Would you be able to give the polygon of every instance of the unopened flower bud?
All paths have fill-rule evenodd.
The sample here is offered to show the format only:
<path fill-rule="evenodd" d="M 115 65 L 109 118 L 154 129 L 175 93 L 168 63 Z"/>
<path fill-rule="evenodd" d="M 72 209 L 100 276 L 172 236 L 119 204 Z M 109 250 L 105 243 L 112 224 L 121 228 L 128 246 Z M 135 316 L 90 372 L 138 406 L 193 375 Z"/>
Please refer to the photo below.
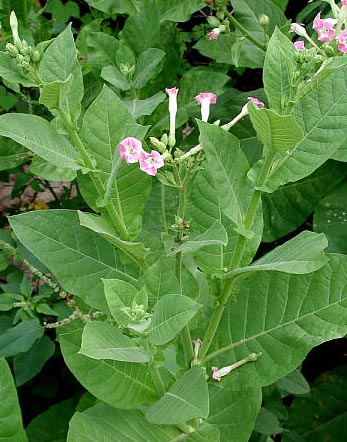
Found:
<path fill-rule="evenodd" d="M 14 44 L 17 45 L 17 43 L 20 43 L 20 40 L 18 32 L 18 21 L 16 15 L 14 11 L 12 11 L 10 15 L 10 26 L 12 31 L 13 41 L 14 39 Z"/>
<path fill-rule="evenodd" d="M 297 23 L 292 23 L 290 27 L 290 28 L 289 32 L 293 32 L 300 36 L 307 38 L 308 38 L 308 35 L 305 28 Z"/>
<path fill-rule="evenodd" d="M 15 46 L 11 43 L 7 43 L 6 46 L 6 51 L 11 57 L 15 58 L 19 53 L 19 52 L 16 46 Z"/>
<path fill-rule="evenodd" d="M 156 149 L 157 150 L 161 153 L 167 152 L 166 151 L 166 145 L 157 139 L 158 138 L 153 137 L 149 137 L 149 139 L 151 143 Z"/>
<path fill-rule="evenodd" d="M 31 52 L 31 48 L 26 41 L 26 40 L 23 39 L 20 43 L 19 45 L 20 47 L 20 52 L 25 56 L 30 54 Z"/>
<path fill-rule="evenodd" d="M 39 62 L 41 58 L 41 54 L 39 50 L 35 49 L 34 51 L 33 49 L 32 55 L 32 59 L 33 63 L 37 63 Z"/>
<path fill-rule="evenodd" d="M 269 24 L 269 16 L 265 15 L 267 14 L 261 13 L 263 14 L 260 14 L 258 19 L 259 23 L 262 27 L 267 27 Z"/>
<path fill-rule="evenodd" d="M 166 146 L 168 143 L 168 136 L 165 132 L 162 136 L 160 141 Z"/>

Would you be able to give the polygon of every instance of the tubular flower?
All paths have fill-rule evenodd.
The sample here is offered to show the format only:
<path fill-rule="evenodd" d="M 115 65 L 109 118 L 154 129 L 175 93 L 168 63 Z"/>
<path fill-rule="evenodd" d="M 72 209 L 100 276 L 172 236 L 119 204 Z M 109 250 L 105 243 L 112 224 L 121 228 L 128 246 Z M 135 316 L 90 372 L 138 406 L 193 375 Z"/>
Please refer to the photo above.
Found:
<path fill-rule="evenodd" d="M 158 169 L 164 166 L 164 161 L 162 157 L 157 151 L 153 150 L 149 153 L 148 153 L 144 151 L 141 152 L 139 159 L 140 165 L 140 169 L 146 173 L 152 176 L 156 175 Z"/>
<path fill-rule="evenodd" d="M 328 42 L 332 40 L 334 38 L 335 34 L 335 29 L 332 27 L 337 23 L 336 19 L 327 18 L 329 19 L 321 19 L 320 17 L 321 13 L 319 12 L 315 18 L 313 22 L 313 28 L 318 34 L 318 40 L 322 41 L 323 42 Z"/>
<path fill-rule="evenodd" d="M 207 122 L 208 120 L 209 115 L 210 111 L 210 105 L 216 103 L 217 97 L 216 95 L 212 93 L 208 93 L 200 92 L 195 98 L 195 99 L 201 106 L 201 117 L 202 121 Z"/>
<path fill-rule="evenodd" d="M 250 101 L 255 104 L 258 108 L 264 108 L 265 106 L 263 102 L 254 97 L 247 97 L 249 101 Z"/>
<path fill-rule="evenodd" d="M 208 34 L 209 40 L 217 40 L 218 37 L 220 33 L 221 32 L 219 28 L 215 28 L 211 30 Z"/>
<path fill-rule="evenodd" d="M 341 32 L 337 38 L 338 42 L 338 50 L 341 52 L 346 53 L 347 51 L 347 30 L 343 30 L 345 31 Z"/>
<path fill-rule="evenodd" d="M 143 152 L 142 145 L 141 141 L 133 137 L 127 137 L 127 138 L 121 141 L 120 144 L 119 149 L 120 155 L 127 163 L 128 164 L 135 163 L 139 161 L 140 155 Z"/>
<path fill-rule="evenodd" d="M 169 104 L 170 126 L 169 138 L 168 142 L 170 147 L 174 146 L 176 142 L 175 137 L 175 124 L 177 109 L 177 95 L 179 91 L 179 89 L 174 87 L 175 88 L 166 88 L 165 91 L 169 98 Z"/>
<path fill-rule="evenodd" d="M 341 2 L 343 6 L 347 6 L 347 0 L 341 0 Z"/>
<path fill-rule="evenodd" d="M 299 40 L 295 42 L 294 41 L 294 45 L 297 50 L 300 51 L 306 48 L 305 47 L 304 41 L 300 40 Z"/>

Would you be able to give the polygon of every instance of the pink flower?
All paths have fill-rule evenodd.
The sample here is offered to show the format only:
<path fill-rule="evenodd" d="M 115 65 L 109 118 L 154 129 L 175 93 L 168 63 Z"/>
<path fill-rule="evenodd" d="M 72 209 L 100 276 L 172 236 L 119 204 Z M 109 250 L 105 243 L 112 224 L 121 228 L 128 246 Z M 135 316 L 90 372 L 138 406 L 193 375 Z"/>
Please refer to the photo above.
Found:
<path fill-rule="evenodd" d="M 213 373 L 212 376 L 213 379 L 219 382 L 221 381 L 221 376 L 219 375 L 218 368 L 214 366 L 212 366 L 211 369 Z"/>
<path fill-rule="evenodd" d="M 177 95 L 179 91 L 179 89 L 174 87 L 175 88 L 166 88 L 165 91 L 169 98 L 169 105 L 170 123 L 169 142 L 169 146 L 172 147 L 176 144 L 175 133 L 175 124 L 177 109 Z"/>
<path fill-rule="evenodd" d="M 264 108 L 265 106 L 263 102 L 254 97 L 247 97 L 249 101 L 250 101 L 255 104 L 258 108 Z"/>
<path fill-rule="evenodd" d="M 343 6 L 347 6 L 347 0 L 341 0 Z"/>
<path fill-rule="evenodd" d="M 119 146 L 120 156 L 128 163 L 126 164 L 134 163 L 138 162 L 141 154 L 143 152 L 142 148 L 142 144 L 141 141 L 133 137 L 127 137 L 127 138 L 121 141 Z"/>
<path fill-rule="evenodd" d="M 332 40 L 334 38 L 335 34 L 335 29 L 333 29 L 333 26 L 337 23 L 336 19 L 327 18 L 329 19 L 321 19 L 320 16 L 320 11 L 315 18 L 313 22 L 313 29 L 317 31 L 318 35 L 318 40 L 322 41 L 323 42 L 328 42 Z"/>
<path fill-rule="evenodd" d="M 346 53 L 347 51 L 347 30 L 343 30 L 345 31 L 341 32 L 337 38 L 338 40 L 338 50 L 341 52 Z"/>
<path fill-rule="evenodd" d="M 157 151 L 153 150 L 152 149 L 151 153 L 148 153 L 144 151 L 141 152 L 139 157 L 140 167 L 141 170 L 152 176 L 156 175 L 158 169 L 164 166 L 164 161 L 162 157 Z"/>
<path fill-rule="evenodd" d="M 200 92 L 195 98 L 195 99 L 201 106 L 201 117 L 202 121 L 207 122 L 208 120 L 210 109 L 210 105 L 216 103 L 217 97 L 215 94 L 211 93 Z"/>
<path fill-rule="evenodd" d="M 215 28 L 211 30 L 208 34 L 209 40 L 217 40 L 218 37 L 220 33 L 220 29 L 219 28 Z"/>
<path fill-rule="evenodd" d="M 295 48 L 299 51 L 303 50 L 305 48 L 305 44 L 304 41 L 300 40 L 299 40 L 295 42 L 294 43 Z"/>

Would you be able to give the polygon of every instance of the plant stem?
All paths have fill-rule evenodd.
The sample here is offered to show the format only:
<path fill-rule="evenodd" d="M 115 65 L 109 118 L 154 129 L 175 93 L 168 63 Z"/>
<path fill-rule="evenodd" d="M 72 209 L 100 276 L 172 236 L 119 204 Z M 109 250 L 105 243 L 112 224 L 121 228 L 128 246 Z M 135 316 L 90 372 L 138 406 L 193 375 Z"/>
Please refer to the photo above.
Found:
<path fill-rule="evenodd" d="M 149 369 L 156 388 L 160 396 L 162 396 L 165 394 L 166 390 L 165 386 L 163 382 L 159 371 L 157 367 L 156 367 L 154 363 L 150 363 L 152 364 L 149 364 Z"/>
<path fill-rule="evenodd" d="M 225 13 L 236 28 L 238 28 L 246 38 L 247 38 L 259 48 L 265 52 L 266 50 L 266 45 L 262 43 L 259 41 L 249 33 L 247 29 L 243 27 L 239 21 L 231 14 L 227 11 Z"/>
<path fill-rule="evenodd" d="M 199 354 L 199 363 L 203 362 L 211 345 L 217 330 L 226 305 L 232 292 L 235 276 L 226 280 L 223 285 L 220 301 L 218 306 L 212 315 L 201 346 Z M 245 217 L 244 225 L 246 230 L 250 229 L 253 223 L 257 208 L 261 197 L 262 191 L 255 188 Z M 234 254 L 230 266 L 231 270 L 238 268 L 241 262 L 247 238 L 241 235 L 239 235 Z M 262 186 L 266 180 L 267 176 L 272 164 L 275 152 L 270 152 L 266 160 L 258 179 L 257 187 Z"/>

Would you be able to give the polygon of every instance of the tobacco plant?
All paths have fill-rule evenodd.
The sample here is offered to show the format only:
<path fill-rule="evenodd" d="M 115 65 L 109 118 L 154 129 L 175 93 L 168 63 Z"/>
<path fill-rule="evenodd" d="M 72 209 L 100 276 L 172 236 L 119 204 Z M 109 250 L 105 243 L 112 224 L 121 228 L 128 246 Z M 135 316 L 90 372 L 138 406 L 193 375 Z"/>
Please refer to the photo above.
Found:
<path fill-rule="evenodd" d="M 262 402 L 262 390 L 295 370 L 312 347 L 331 339 L 344 336 L 347 331 L 346 255 L 326 252 L 328 242 L 324 234 L 305 230 L 265 254 L 259 249 L 264 230 L 262 201 L 268 205 L 274 193 L 327 167 L 343 180 L 343 164 L 327 160 L 346 161 L 347 73 L 345 28 L 347 5 L 334 7 L 331 19 L 315 18 L 314 28 L 318 33 L 318 44 L 301 25 L 293 24 L 291 30 L 306 38 L 308 43 L 291 42 L 288 35 L 275 28 L 270 39 L 256 46 L 265 54 L 263 76 L 265 95 L 245 98 L 236 116 L 232 112 L 224 123 L 214 117 L 224 80 L 221 71 L 210 75 L 210 88 L 194 93 L 194 78 L 205 82 L 206 71 L 194 72 L 173 84 L 166 84 L 167 101 L 163 92 L 148 101 L 142 92 L 147 84 L 150 92 L 166 53 L 156 47 L 134 48 L 135 35 L 125 28 L 111 65 L 103 66 L 100 75 L 113 86 L 106 85 L 84 100 L 83 76 L 70 26 L 52 40 L 33 46 L 20 38 L 15 14 L 11 13 L 12 42 L 0 58 L 2 73 L 10 72 L 17 82 L 40 90 L 40 103 L 51 112 L 51 120 L 33 114 L 9 113 L 0 116 L 0 135 L 21 144 L 48 164 L 77 176 L 80 191 L 91 210 L 40 210 L 9 217 L 15 238 L 44 264 L 61 285 L 68 300 L 75 299 L 70 314 L 55 323 L 64 360 L 78 381 L 95 397 L 88 408 L 76 412 L 70 422 L 67 441 L 174 441 L 245 442 L 249 439 Z M 17 442 L 26 440 L 7 364 L 2 360 L 1 367 L 11 415 L 7 429 Z M 261 148 L 260 155 L 244 153 L 242 139 L 229 131 L 249 117 L 255 133 L 253 144 Z M 192 135 L 187 124 L 184 135 L 178 130 L 199 107 L 201 112 Z M 132 24 L 153 20 L 145 9 L 138 15 L 133 11 Z M 209 38 L 218 40 L 227 28 L 217 28 Z M 38 333 L 39 324 L 33 320 L 26 333 Z M 98 35 L 100 45 L 114 37 Z M 153 127 L 142 125 L 147 114 Z M 270 24 L 263 15 L 262 24 Z"/>

